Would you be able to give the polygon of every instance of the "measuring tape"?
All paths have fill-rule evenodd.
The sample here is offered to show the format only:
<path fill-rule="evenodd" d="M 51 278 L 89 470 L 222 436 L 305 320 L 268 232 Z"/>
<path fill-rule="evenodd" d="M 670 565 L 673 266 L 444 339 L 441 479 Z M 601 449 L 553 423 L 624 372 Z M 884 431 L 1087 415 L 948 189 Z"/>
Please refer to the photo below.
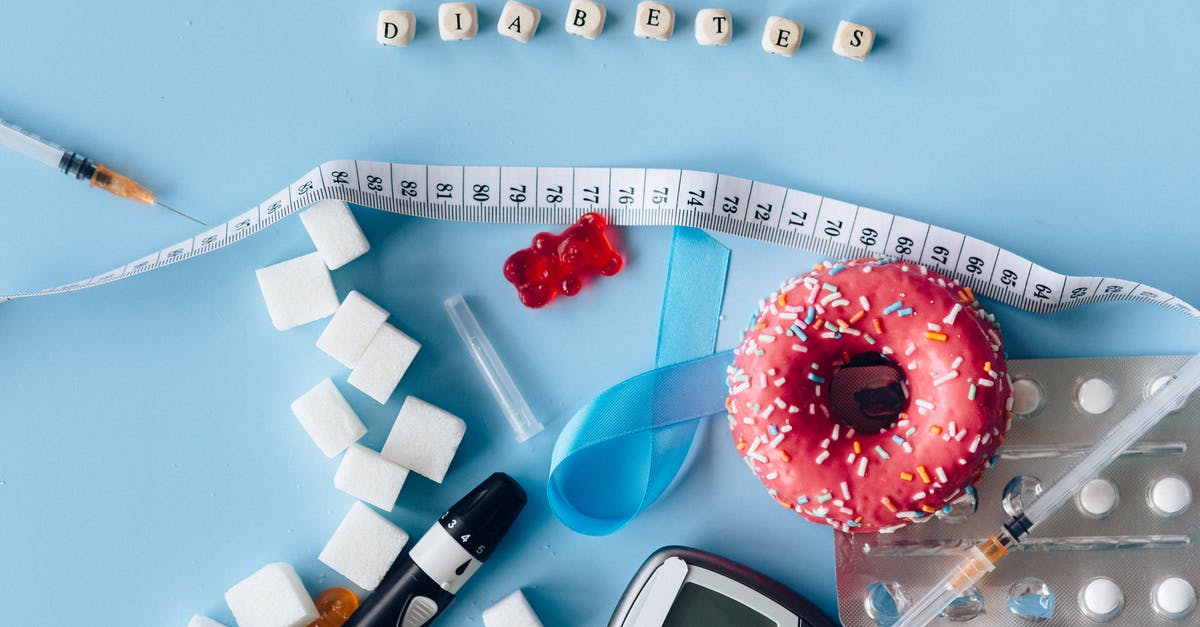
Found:
<path fill-rule="evenodd" d="M 1067 276 L 1042 267 L 1018 255 L 978 239 L 951 230 L 807 192 L 731 176 L 691 170 L 608 168 L 434 166 L 344 160 L 326 162 L 258 205 L 223 224 L 110 271 L 76 282 L 37 291 L 0 295 L 0 301 L 69 292 L 114 282 L 220 249 L 257 232 L 319 200 L 333 198 L 389 212 L 434 219 L 500 223 L 561 224 L 574 222 L 583 211 L 599 211 L 614 225 L 692 226 L 789 246 L 836 258 L 886 254 L 921 264 L 954 278 L 979 294 L 1024 310 L 1043 314 L 1099 301 L 1124 300 L 1158 304 L 1200 318 L 1200 311 L 1183 300 L 1145 284 L 1116 278 Z"/>

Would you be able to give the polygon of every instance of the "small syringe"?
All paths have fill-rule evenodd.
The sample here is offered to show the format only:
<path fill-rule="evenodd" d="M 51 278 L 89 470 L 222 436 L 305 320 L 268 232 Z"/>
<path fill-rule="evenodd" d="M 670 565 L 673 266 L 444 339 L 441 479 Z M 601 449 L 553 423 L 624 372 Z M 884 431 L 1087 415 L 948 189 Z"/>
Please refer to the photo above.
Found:
<path fill-rule="evenodd" d="M 892 627 L 923 627 L 936 618 L 948 605 L 995 568 L 995 564 L 1015 545 L 1038 524 L 1044 521 L 1068 500 L 1089 480 L 1095 476 L 1175 408 L 1182 404 L 1200 385 L 1200 353 L 1190 358 L 1163 387 L 1141 403 L 1104 435 L 1085 457 L 1067 471 L 1024 510 L 1003 524 L 1002 529 L 979 545 L 970 547 L 951 571 L 928 592 L 903 613 Z"/>
<path fill-rule="evenodd" d="M 102 189 L 119 197 L 143 204 L 154 204 L 199 224 L 204 223 L 161 202 L 145 187 L 128 177 L 110 169 L 102 163 L 96 163 L 81 155 L 64 149 L 5 121 L 0 118 L 0 143 L 79 180 L 88 180 L 91 186 Z"/>

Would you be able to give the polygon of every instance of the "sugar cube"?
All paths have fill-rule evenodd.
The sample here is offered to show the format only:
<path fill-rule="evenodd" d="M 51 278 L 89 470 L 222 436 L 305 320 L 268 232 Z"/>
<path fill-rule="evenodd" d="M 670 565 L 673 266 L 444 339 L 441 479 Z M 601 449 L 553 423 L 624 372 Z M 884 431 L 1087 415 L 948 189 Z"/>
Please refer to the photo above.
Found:
<path fill-rule="evenodd" d="M 637 6 L 634 33 L 637 37 L 662 41 L 670 39 L 673 34 L 675 17 L 673 8 L 666 3 L 654 1 L 642 1 Z"/>
<path fill-rule="evenodd" d="M 319 617 L 313 601 L 291 564 L 281 562 L 269 564 L 235 585 L 225 593 L 225 599 L 239 627 L 303 627 Z"/>
<path fill-rule="evenodd" d="M 389 315 L 386 310 L 356 291 L 351 291 L 337 310 L 316 343 L 317 347 L 347 367 L 354 368 Z"/>
<path fill-rule="evenodd" d="M 572 0 L 568 9 L 565 27 L 568 33 L 591 40 L 595 40 L 603 30 L 606 19 L 606 9 L 604 5 L 590 0 Z"/>
<path fill-rule="evenodd" d="M 499 34 L 516 40 L 522 43 L 528 43 L 535 34 L 541 19 L 541 13 L 538 9 L 514 0 L 508 0 L 504 6 L 497 27 Z"/>
<path fill-rule="evenodd" d="M 386 46 L 407 46 L 412 42 L 415 31 L 415 16 L 411 11 L 391 10 L 384 10 L 379 12 L 377 26 L 377 42 Z"/>
<path fill-rule="evenodd" d="M 318 556 L 319 560 L 363 589 L 370 591 L 376 588 L 409 539 L 407 533 L 367 506 L 355 502 Z"/>
<path fill-rule="evenodd" d="M 333 199 L 324 199 L 299 214 L 304 227 L 330 270 L 339 268 L 369 251 L 369 244 L 346 202 Z"/>
<path fill-rule="evenodd" d="M 320 254 L 315 252 L 257 270 L 256 274 L 271 320 L 277 330 L 287 330 L 331 315 L 338 309 L 338 300 L 329 272 Z"/>
<path fill-rule="evenodd" d="M 793 20 L 778 16 L 770 16 L 766 22 L 761 43 L 763 50 L 769 53 L 787 57 L 793 56 L 800 45 L 803 34 L 803 25 Z"/>
<path fill-rule="evenodd" d="M 520 589 L 518 589 L 497 603 L 483 611 L 482 618 L 485 627 L 542 627 L 542 623 L 533 610 Z"/>
<path fill-rule="evenodd" d="M 865 60 L 871 51 L 875 38 L 875 31 L 867 26 L 847 21 L 841 21 L 835 34 L 832 49 L 838 55 L 859 61 Z"/>
<path fill-rule="evenodd" d="M 326 378 L 291 404 L 291 410 L 311 439 L 326 456 L 332 458 L 363 436 L 367 429 L 330 379 Z"/>
<path fill-rule="evenodd" d="M 349 446 L 334 476 L 334 484 L 336 488 L 359 499 L 386 511 L 391 511 L 409 473 L 408 469 L 397 464 L 372 450 L 357 444 Z"/>
<path fill-rule="evenodd" d="M 478 29 L 478 17 L 476 4 L 468 2 L 450 2 L 439 5 L 438 15 L 440 36 L 443 41 L 471 40 L 476 37 Z"/>
<path fill-rule="evenodd" d="M 465 433 L 466 425 L 460 418 L 416 397 L 410 396 L 404 402 L 382 450 L 383 456 L 438 483 L 442 482 L 458 447 Z"/>
<path fill-rule="evenodd" d="M 199 615 L 193 615 L 189 621 L 186 627 L 226 627 L 224 624 L 205 616 Z"/>
<path fill-rule="evenodd" d="M 695 38 L 700 45 L 709 46 L 717 45 L 721 46 L 728 45 L 732 38 L 732 17 L 730 11 L 723 9 L 703 9 L 698 12 L 695 21 Z"/>
<path fill-rule="evenodd" d="M 348 378 L 349 383 L 380 403 L 386 403 L 421 347 L 420 344 L 391 325 L 384 323 L 369 344 Z"/>

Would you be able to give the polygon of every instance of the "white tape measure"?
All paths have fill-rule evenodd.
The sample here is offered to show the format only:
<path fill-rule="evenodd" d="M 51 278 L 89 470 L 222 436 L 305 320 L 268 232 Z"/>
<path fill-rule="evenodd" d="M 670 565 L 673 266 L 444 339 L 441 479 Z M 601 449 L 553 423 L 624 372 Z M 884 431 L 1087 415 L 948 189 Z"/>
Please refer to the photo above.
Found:
<path fill-rule="evenodd" d="M 1066 276 L 1044 268 L 1020 256 L 973 237 L 925 223 L 801 191 L 730 176 L 690 170 L 605 168 L 428 166 L 366 161 L 330 161 L 321 165 L 260 204 L 221 225 L 105 273 L 49 289 L 0 296 L 0 301 L 80 290 L 124 279 L 228 246 L 317 201 L 331 197 L 380 210 L 427 218 L 498 223 L 567 224 L 586 211 L 600 211 L 615 225 L 691 226 L 786 245 L 836 258 L 870 255 L 895 255 L 953 277 L 979 294 L 1025 310 L 1044 314 L 1098 301 L 1125 300 L 1158 304 L 1200 318 L 1200 310 L 1168 293 L 1138 282 L 1112 278 Z"/>

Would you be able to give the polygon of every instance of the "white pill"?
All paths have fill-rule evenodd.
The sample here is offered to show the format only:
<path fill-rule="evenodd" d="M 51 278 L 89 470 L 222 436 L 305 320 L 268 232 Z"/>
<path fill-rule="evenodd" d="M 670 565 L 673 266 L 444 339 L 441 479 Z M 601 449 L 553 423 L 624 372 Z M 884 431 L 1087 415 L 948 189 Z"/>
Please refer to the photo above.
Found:
<path fill-rule="evenodd" d="M 1095 518 L 1102 518 L 1106 517 L 1116 510 L 1119 499 L 1119 495 L 1116 485 L 1107 479 L 1097 478 L 1086 483 L 1081 489 L 1077 496 L 1076 502 L 1081 512 L 1088 516 Z"/>
<path fill-rule="evenodd" d="M 1029 415 L 1040 409 L 1044 401 L 1043 389 L 1036 380 L 1022 378 L 1013 382 L 1013 403 L 1012 410 L 1016 415 L 1023 416 Z"/>
<path fill-rule="evenodd" d="M 1148 497 L 1151 508 L 1161 515 L 1168 517 L 1183 513 L 1190 505 L 1192 495 L 1189 484 L 1182 477 L 1171 475 L 1156 480 L 1151 486 Z"/>
<path fill-rule="evenodd" d="M 1162 388 L 1165 385 L 1175 377 L 1172 375 L 1165 375 L 1157 378 L 1149 384 L 1147 392 L 1147 397 L 1157 394 Z M 1179 411 L 1186 403 L 1188 397 L 1185 396 L 1174 403 L 1170 410 L 1172 412 Z"/>
<path fill-rule="evenodd" d="M 1117 616 L 1123 608 L 1124 598 L 1121 590 L 1113 580 L 1102 577 L 1091 580 L 1080 592 L 1079 601 L 1081 611 L 1091 619 L 1101 622 L 1105 622 L 1111 620 Z"/>
<path fill-rule="evenodd" d="M 1194 588 L 1184 579 L 1177 577 L 1172 577 L 1163 581 L 1155 588 L 1154 597 L 1154 607 L 1157 612 L 1166 618 L 1177 619 L 1184 617 L 1194 609 L 1196 601 L 1196 594 Z"/>
<path fill-rule="evenodd" d="M 1109 410 L 1115 402 L 1116 394 L 1111 384 L 1103 378 L 1095 377 L 1086 380 L 1080 385 L 1077 391 L 1077 401 L 1079 405 L 1085 412 L 1096 415 L 1101 414 Z"/>

